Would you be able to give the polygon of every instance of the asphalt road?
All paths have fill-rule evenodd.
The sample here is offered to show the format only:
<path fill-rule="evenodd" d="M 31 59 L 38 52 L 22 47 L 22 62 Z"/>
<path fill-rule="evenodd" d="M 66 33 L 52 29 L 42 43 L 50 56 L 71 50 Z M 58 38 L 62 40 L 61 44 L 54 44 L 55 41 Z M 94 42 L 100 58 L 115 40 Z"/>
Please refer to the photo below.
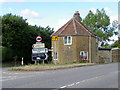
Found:
<path fill-rule="evenodd" d="M 68 69 L 58 70 L 45 71 L 37 72 L 10 72 L 6 70 L 8 69 L 3 69 L 2 73 L 2 77 L 0 78 L 0 82 L 2 82 L 2 88 L 118 88 L 118 63 L 115 63 L 111 64 L 107 64 L 91 66 L 80 67 Z"/>

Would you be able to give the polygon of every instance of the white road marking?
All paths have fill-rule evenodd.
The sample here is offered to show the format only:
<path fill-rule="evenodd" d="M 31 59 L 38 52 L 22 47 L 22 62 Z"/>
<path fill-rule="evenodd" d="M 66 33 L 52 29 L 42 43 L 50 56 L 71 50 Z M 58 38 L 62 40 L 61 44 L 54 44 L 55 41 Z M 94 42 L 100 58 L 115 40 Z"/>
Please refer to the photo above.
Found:
<path fill-rule="evenodd" d="M 66 88 L 68 86 L 61 86 L 63 87 L 59 87 L 62 88 Z"/>
<path fill-rule="evenodd" d="M 76 84 L 79 84 L 81 82 L 76 82 Z"/>
<path fill-rule="evenodd" d="M 69 86 L 67 87 L 75 85 L 75 83 L 71 84 L 66 86 Z"/>
<path fill-rule="evenodd" d="M 88 79 L 77 82 L 67 85 L 66 85 L 59 88 L 64 88 L 76 85 L 82 83 L 83 83 L 90 80 L 97 79 L 97 78 L 105 76 L 106 75 L 103 75 L 99 76 Z M 118 71 L 114 71 L 116 72 L 110 72 L 113 73 L 118 73 Z M 108 74 L 110 74 L 109 72 Z"/>

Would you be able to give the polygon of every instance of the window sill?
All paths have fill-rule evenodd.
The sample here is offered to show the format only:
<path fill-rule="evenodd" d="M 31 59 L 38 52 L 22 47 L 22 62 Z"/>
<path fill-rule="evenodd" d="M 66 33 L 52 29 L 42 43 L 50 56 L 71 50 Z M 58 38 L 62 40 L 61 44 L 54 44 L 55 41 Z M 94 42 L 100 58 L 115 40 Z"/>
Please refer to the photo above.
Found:
<path fill-rule="evenodd" d="M 63 44 L 66 45 L 73 45 L 71 44 Z"/>

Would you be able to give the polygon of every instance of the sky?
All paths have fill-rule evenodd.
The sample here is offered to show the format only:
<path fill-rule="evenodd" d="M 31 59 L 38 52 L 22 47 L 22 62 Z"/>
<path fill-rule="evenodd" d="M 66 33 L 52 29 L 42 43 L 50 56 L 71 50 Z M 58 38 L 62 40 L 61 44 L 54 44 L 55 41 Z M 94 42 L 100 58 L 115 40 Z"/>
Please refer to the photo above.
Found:
<path fill-rule="evenodd" d="M 27 19 L 27 22 L 31 25 L 35 25 L 43 27 L 51 26 L 49 27 L 54 28 L 54 31 L 56 31 L 69 20 L 73 17 L 73 14 L 77 11 L 79 11 L 81 17 L 84 18 L 88 14 L 89 10 L 92 10 L 95 14 L 96 9 L 102 10 L 100 9 L 104 8 L 105 10 L 107 15 L 110 17 L 111 23 L 115 20 L 118 20 L 118 0 L 114 0 L 114 2 L 111 0 L 88 0 L 81 1 L 75 0 L 63 0 L 56 2 L 55 1 L 55 0 L 48 1 L 48 0 L 41 1 L 35 0 L 28 0 L 30 1 L 24 0 L 20 0 L 16 2 L 15 0 L 9 0 L 9 3 L 8 0 L 1 0 L 0 3 L 0 9 L 3 9 L 1 10 L 0 11 L 0 15 L 2 15 L 2 16 L 8 13 L 13 13 L 11 14 L 21 16 L 25 19 Z M 115 36 L 111 38 L 114 38 L 116 40 L 118 39 L 117 36 Z"/>

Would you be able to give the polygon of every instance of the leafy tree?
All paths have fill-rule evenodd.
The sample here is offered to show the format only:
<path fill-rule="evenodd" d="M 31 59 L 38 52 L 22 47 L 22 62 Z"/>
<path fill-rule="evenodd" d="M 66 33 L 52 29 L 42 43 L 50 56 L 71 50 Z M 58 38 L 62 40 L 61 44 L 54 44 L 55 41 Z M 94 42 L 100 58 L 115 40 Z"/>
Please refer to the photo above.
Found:
<path fill-rule="evenodd" d="M 39 26 L 39 27 L 35 25 L 35 26 L 28 25 L 27 20 L 28 19 L 23 19 L 22 17 L 10 14 L 8 14 L 4 15 L 1 19 L 2 19 L 2 46 L 4 46 L 10 48 L 14 51 L 14 56 L 17 56 L 19 58 L 24 57 L 24 59 L 26 62 L 30 62 L 31 60 L 32 46 L 35 42 L 36 44 L 36 36 L 40 35 L 41 36 L 43 37 L 43 41 L 41 41 L 46 43 L 46 47 L 51 47 L 50 40 L 50 36 L 53 32 L 53 28 L 52 30 L 49 26 L 45 28 Z"/>
<path fill-rule="evenodd" d="M 116 41 L 111 45 L 109 45 L 113 48 L 117 47 L 120 48 L 120 39 Z"/>
<path fill-rule="evenodd" d="M 25 35 L 24 32 L 25 34 L 25 30 L 27 30 L 28 23 L 27 25 L 26 21 L 27 20 L 25 20 L 21 17 L 19 17 L 15 15 L 14 16 L 11 14 L 7 14 L 8 15 L 4 15 L 2 18 L 2 35 L 3 43 L 2 41 L 3 46 L 14 48 L 18 47 L 16 44 L 20 42 L 21 42 L 23 37 L 20 35 Z"/>
<path fill-rule="evenodd" d="M 101 42 L 101 46 L 108 45 L 107 42 L 110 41 L 110 36 L 111 38 L 114 34 L 117 35 L 117 32 L 115 32 L 116 27 L 115 29 L 115 27 L 111 27 L 110 24 L 110 19 L 108 15 L 106 14 L 104 9 L 101 10 L 101 11 L 97 9 L 95 14 L 90 10 L 86 17 L 85 16 L 85 20 L 84 18 L 82 22 L 86 25 L 86 26 L 90 28 L 90 30 L 92 30 L 100 39 L 102 43 Z"/>
<path fill-rule="evenodd" d="M 30 54 L 26 55 L 24 55 L 30 51 L 30 46 L 32 41 L 30 37 L 32 36 L 30 35 L 34 33 L 30 31 L 28 26 L 28 22 L 27 24 L 26 19 L 24 19 L 21 17 L 15 15 L 9 14 L 7 14 L 3 16 L 2 19 L 2 45 L 6 47 L 11 48 L 14 52 L 14 56 L 23 57 L 28 58 Z"/>

